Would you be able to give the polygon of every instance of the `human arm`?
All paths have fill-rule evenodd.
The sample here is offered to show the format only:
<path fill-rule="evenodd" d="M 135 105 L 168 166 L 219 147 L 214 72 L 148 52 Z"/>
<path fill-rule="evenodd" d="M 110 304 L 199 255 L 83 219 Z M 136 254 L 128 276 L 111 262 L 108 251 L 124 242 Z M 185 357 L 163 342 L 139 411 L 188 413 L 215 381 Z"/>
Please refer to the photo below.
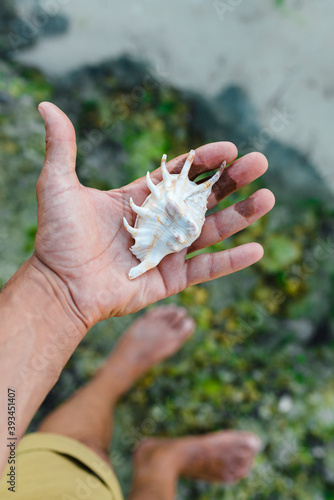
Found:
<path fill-rule="evenodd" d="M 73 126 L 65 115 L 49 102 L 39 106 L 46 116 L 46 158 L 37 186 L 38 212 L 38 228 L 33 256 L 25 263 L 8 283 L 0 295 L 0 315 L 5 318 L 0 327 L 1 416 L 5 415 L 7 387 L 16 386 L 18 410 L 17 437 L 21 436 L 39 405 L 57 379 L 68 358 L 87 331 L 100 320 L 134 312 L 167 296 L 177 293 L 188 286 L 231 273 L 254 263 L 262 257 L 262 246 L 253 243 L 215 254 L 204 254 L 185 260 L 187 252 L 210 245 L 242 229 L 271 209 L 273 205 L 273 196 L 268 190 L 259 190 L 247 204 L 253 210 L 243 211 L 241 205 L 228 207 L 218 215 L 209 216 L 200 237 L 190 249 L 168 256 L 154 269 L 132 281 L 127 278 L 128 270 L 138 262 L 128 249 L 133 242 L 121 223 L 124 215 L 131 224 L 134 216 L 129 204 L 130 196 L 139 206 L 149 193 L 144 179 L 140 179 L 122 188 L 110 191 L 101 191 L 82 186 L 75 173 L 76 143 Z M 254 153 L 236 161 L 227 168 L 209 200 L 209 208 L 221 198 L 263 174 L 267 167 L 266 159 L 262 155 Z M 207 145 L 197 149 L 190 176 L 193 180 L 200 174 L 215 169 L 225 160 L 229 163 L 236 159 L 237 151 L 233 144 L 222 142 Z M 185 159 L 183 155 L 169 162 L 167 166 L 172 173 L 179 171 Z M 3 444 L 7 430 L 6 419 L 1 418 L 1 441 Z M 153 182 L 161 181 L 161 172 L 158 168 L 152 175 Z"/>
<path fill-rule="evenodd" d="M 43 270 L 40 263 L 36 263 L 36 257 L 32 256 L 15 274 L 8 282 L 0 294 L 0 392 L 0 435 L 1 443 L 0 466 L 0 476 L 7 457 L 5 451 L 10 437 L 20 439 L 34 414 L 58 378 L 68 359 L 86 332 L 86 329 L 78 318 L 71 305 L 71 299 L 65 287 L 61 285 L 53 274 Z M 14 405 L 11 397 L 14 391 Z"/>

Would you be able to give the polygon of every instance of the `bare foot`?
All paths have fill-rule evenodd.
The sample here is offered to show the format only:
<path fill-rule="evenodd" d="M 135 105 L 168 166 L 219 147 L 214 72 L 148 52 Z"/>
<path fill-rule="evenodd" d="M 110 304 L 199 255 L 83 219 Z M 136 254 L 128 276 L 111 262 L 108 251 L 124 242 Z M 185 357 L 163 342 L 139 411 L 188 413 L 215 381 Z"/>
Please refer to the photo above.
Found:
<path fill-rule="evenodd" d="M 148 439 L 142 442 L 137 449 L 134 456 L 135 468 L 135 475 L 143 481 L 146 476 L 154 474 L 164 473 L 174 467 L 176 471 L 176 477 L 180 476 L 212 482 L 234 483 L 248 475 L 251 469 L 255 455 L 261 450 L 261 443 L 258 437 L 252 433 L 236 431 L 223 431 L 196 437 L 188 437 L 177 439 Z"/>
<path fill-rule="evenodd" d="M 169 357 L 179 350 L 195 329 L 195 324 L 193 319 L 187 315 L 186 309 L 172 305 L 168 306 L 161 306 L 150 310 L 134 322 L 121 338 L 117 345 L 100 371 L 99 375 L 109 376 L 110 381 L 113 380 L 121 384 L 122 392 L 130 388 L 133 383 L 150 368 L 159 362 Z"/>

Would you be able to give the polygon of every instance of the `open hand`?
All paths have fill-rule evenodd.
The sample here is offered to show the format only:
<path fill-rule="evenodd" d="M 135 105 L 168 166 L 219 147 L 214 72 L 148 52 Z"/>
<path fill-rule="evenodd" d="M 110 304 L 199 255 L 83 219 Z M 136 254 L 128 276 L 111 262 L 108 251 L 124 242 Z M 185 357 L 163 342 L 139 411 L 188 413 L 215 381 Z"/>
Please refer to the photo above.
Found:
<path fill-rule="evenodd" d="M 246 227 L 269 211 L 274 206 L 274 196 L 268 189 L 261 189 L 247 199 L 210 216 L 206 219 L 201 235 L 189 249 L 166 256 L 158 266 L 132 281 L 128 277 L 129 269 L 139 263 L 129 250 L 133 240 L 122 224 L 123 215 L 132 226 L 136 217 L 129 204 L 130 196 L 137 205 L 141 205 L 149 193 L 144 177 L 122 188 L 106 191 L 84 187 L 79 181 L 75 172 L 76 156 L 76 141 L 74 128 L 65 114 L 51 103 L 43 102 L 39 107 L 46 126 L 46 155 L 44 164 L 37 186 L 38 210 L 38 227 L 32 264 L 40 270 L 59 288 L 58 293 L 64 293 L 70 305 L 88 329 L 99 320 L 134 312 L 152 303 L 178 292 L 191 285 L 217 278 L 242 269 L 258 261 L 263 255 L 262 246 L 256 243 L 250 243 L 222 252 L 202 254 L 186 260 L 186 254 L 206 247 L 224 239 Z M 208 202 L 209 209 L 233 191 L 246 185 L 264 173 L 267 168 L 267 159 L 261 153 L 251 153 L 237 160 L 237 148 L 230 142 L 218 142 L 205 145 L 197 149 L 189 177 L 194 181 L 199 174 L 217 169 L 224 160 L 230 164 L 214 187 Z M 187 156 L 185 154 L 170 161 L 166 166 L 171 173 L 179 173 Z M 154 183 L 161 182 L 162 174 L 159 168 L 150 175 Z"/>

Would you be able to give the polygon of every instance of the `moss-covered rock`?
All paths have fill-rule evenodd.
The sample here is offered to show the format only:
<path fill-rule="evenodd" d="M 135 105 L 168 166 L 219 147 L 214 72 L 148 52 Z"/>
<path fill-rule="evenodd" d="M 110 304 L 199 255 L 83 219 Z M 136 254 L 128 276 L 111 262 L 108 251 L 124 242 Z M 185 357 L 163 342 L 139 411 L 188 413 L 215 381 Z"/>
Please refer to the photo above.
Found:
<path fill-rule="evenodd" d="M 142 378 L 120 404 L 117 414 L 113 461 L 125 489 L 129 486 L 130 453 L 139 440 L 148 435 L 178 436 L 227 428 L 247 429 L 259 433 L 265 446 L 251 477 L 236 486 L 226 488 L 183 482 L 180 489 L 180 499 L 260 499 L 323 500 L 333 498 L 334 394 L 333 286 L 334 270 L 333 210 L 328 191 L 303 155 L 271 140 L 266 149 L 271 167 L 265 177 L 218 204 L 222 208 L 249 195 L 259 187 L 269 185 L 276 195 L 277 205 L 271 213 L 246 230 L 213 247 L 214 251 L 255 240 L 264 244 L 265 256 L 261 263 L 241 272 L 201 286 L 193 287 L 165 301 L 183 305 L 196 320 L 197 330 L 193 338 L 171 359 L 154 368 Z M 44 144 L 44 127 L 37 111 L 37 103 L 46 99 L 57 103 L 73 120 L 78 138 L 78 175 L 84 184 L 103 189 L 115 188 L 136 178 L 157 166 L 164 151 L 170 158 L 209 141 L 227 139 L 242 143 L 259 132 L 254 109 L 240 88 L 227 89 L 210 103 L 195 95 L 181 92 L 154 79 L 145 65 L 139 65 L 126 58 L 78 71 L 59 82 L 50 82 L 38 71 L 3 62 L 0 66 L 0 147 L 1 247 L 0 279 L 3 283 L 32 252 L 36 227 L 35 185 L 43 162 Z M 57 384 L 43 404 L 31 427 L 35 428 L 40 419 L 93 374 L 135 315 L 103 322 L 91 331 L 76 350 Z"/>

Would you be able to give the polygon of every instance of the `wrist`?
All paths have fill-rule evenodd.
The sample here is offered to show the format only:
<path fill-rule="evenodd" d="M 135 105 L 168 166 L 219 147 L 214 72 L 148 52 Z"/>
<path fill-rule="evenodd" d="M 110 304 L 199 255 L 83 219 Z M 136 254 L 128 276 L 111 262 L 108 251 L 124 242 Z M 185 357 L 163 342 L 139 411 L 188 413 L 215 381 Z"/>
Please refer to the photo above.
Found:
<path fill-rule="evenodd" d="M 66 324 L 66 330 L 70 329 L 76 331 L 81 340 L 86 334 L 92 325 L 88 325 L 88 323 L 77 307 L 69 288 L 63 280 L 37 257 L 35 252 L 26 263 L 29 267 L 34 278 L 38 289 L 45 298 L 45 302 L 50 310 L 50 314 L 46 314 L 47 317 L 54 316 L 58 323 Z M 53 312 L 50 307 L 51 304 L 53 307 Z"/>
<path fill-rule="evenodd" d="M 28 261 L 24 263 L 11 279 L 7 282 L 0 295 L 2 317 L 3 317 L 0 333 L 1 350 L 7 351 L 10 359 L 14 347 L 17 357 L 17 377 L 19 382 L 26 381 L 31 378 L 40 377 L 40 383 L 43 384 L 44 379 L 51 387 L 57 380 L 63 367 L 72 353 L 87 331 L 85 325 L 76 314 L 74 306 L 71 305 L 66 287 L 56 276 L 33 255 Z M 47 373 L 47 377 L 43 376 Z"/>

